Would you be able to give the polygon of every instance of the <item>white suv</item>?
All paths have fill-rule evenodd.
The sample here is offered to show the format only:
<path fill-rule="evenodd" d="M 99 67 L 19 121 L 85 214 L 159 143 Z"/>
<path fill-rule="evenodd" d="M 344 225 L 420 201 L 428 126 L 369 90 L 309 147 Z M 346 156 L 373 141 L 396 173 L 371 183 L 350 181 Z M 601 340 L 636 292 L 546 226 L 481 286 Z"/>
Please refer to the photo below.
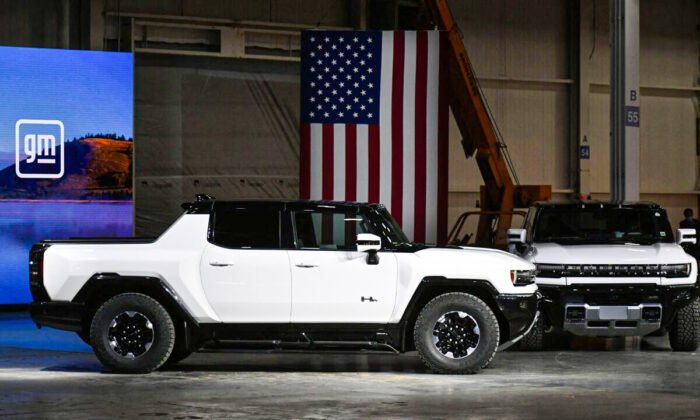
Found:
<path fill-rule="evenodd" d="M 680 244 L 695 244 L 695 230 L 679 229 L 675 243 L 665 210 L 654 203 L 616 203 L 572 201 L 541 203 L 531 208 L 525 220 L 523 229 L 509 229 L 508 234 L 511 250 L 537 266 L 537 283 L 543 298 L 543 316 L 532 330 L 519 344 L 522 349 L 542 349 L 544 332 L 552 328 L 559 328 L 577 335 L 610 336 L 646 335 L 662 328 L 668 328 L 671 347 L 676 350 L 695 351 L 698 347 L 700 336 L 700 308 L 698 304 L 697 264 L 695 258 L 685 253 Z"/>
<path fill-rule="evenodd" d="M 184 204 L 185 213 L 158 239 L 100 239 L 45 241 L 35 245 L 30 252 L 30 285 L 34 300 L 30 310 L 35 323 L 75 331 L 94 348 L 97 357 L 110 369 L 123 372 L 149 372 L 166 362 L 175 363 L 200 348 L 360 349 L 403 352 L 416 348 L 426 364 L 438 372 L 473 373 L 489 364 L 496 351 L 518 340 L 534 324 L 539 309 L 533 265 L 506 252 L 482 249 L 434 248 L 410 243 L 383 206 L 358 203 L 330 202 L 222 202 L 201 195 L 196 202 Z"/>

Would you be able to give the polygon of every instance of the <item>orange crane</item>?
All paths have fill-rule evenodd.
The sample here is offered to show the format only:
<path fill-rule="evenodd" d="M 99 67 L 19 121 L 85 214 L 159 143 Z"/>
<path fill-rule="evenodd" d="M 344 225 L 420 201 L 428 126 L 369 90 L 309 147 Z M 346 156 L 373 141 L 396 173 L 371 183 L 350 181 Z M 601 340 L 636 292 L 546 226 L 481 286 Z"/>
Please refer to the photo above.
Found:
<path fill-rule="evenodd" d="M 460 233 L 467 217 L 476 213 L 479 217 L 475 244 L 481 246 L 506 247 L 506 231 L 511 225 L 513 215 L 525 213 L 514 209 L 528 207 L 537 201 L 551 200 L 552 192 L 551 185 L 520 185 L 505 144 L 495 124 L 474 72 L 457 26 L 454 22 L 446 0 L 426 0 L 427 7 L 432 23 L 440 29 L 448 31 L 452 55 L 450 59 L 450 80 L 451 88 L 450 106 L 462 136 L 462 145 L 467 158 L 474 156 L 485 184 L 480 189 L 481 211 L 463 213 L 448 236 L 452 243 L 467 242 L 469 237 L 461 237 Z"/>

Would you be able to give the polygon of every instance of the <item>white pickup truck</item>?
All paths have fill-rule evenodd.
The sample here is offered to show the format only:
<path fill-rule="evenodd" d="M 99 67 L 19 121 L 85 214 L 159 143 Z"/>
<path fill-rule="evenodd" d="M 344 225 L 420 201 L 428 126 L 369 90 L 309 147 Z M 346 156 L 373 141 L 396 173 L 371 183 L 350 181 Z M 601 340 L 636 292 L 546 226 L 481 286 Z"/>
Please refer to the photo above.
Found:
<path fill-rule="evenodd" d="M 183 204 L 184 214 L 158 239 L 87 239 L 44 241 L 34 245 L 30 253 L 30 286 L 34 301 L 29 308 L 36 325 L 75 331 L 92 346 L 99 360 L 111 370 L 132 373 L 152 371 L 167 362 L 175 363 L 200 348 L 359 349 L 404 352 L 415 349 L 430 368 L 444 373 L 473 373 L 488 365 L 500 345 L 503 349 L 520 338 L 531 328 L 538 316 L 538 297 L 533 265 L 506 252 L 485 249 L 433 248 L 410 243 L 387 211 L 382 205 L 336 202 L 222 202 L 201 194 L 195 202 Z"/>
<path fill-rule="evenodd" d="M 521 349 L 538 350 L 543 347 L 544 332 L 556 327 L 577 335 L 608 336 L 642 336 L 664 328 L 668 329 L 671 347 L 679 351 L 695 351 L 700 343 L 700 307 L 698 303 L 698 270 L 695 258 L 685 253 L 681 245 L 688 243 L 696 244 L 695 230 L 679 229 L 675 243 L 665 210 L 654 203 L 617 203 L 572 201 L 540 203 L 529 210 L 522 229 L 509 229 L 508 234 L 511 250 L 537 266 L 537 283 L 543 298 L 543 315 L 533 329 L 520 343 Z"/>

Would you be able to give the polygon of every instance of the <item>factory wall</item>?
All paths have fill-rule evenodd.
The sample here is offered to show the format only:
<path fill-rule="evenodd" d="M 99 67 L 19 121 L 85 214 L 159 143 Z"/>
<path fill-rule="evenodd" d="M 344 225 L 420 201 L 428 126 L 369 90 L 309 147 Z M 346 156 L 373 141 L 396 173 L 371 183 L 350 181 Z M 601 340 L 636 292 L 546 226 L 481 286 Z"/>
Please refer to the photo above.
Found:
<path fill-rule="evenodd" d="M 295 197 L 298 183 L 298 63 L 138 54 L 135 67 L 136 201 L 138 234 L 156 234 L 178 214 L 177 205 L 199 190 L 230 198 Z M 608 1 L 536 0 L 451 0 L 450 5 L 489 104 L 523 184 L 553 184 L 556 199 L 574 196 L 582 180 L 593 198 L 608 198 L 609 88 Z M 667 206 L 675 226 L 684 207 L 697 208 L 697 176 L 698 18 L 698 2 L 691 0 L 641 1 L 641 42 L 640 65 L 641 95 L 641 197 Z M 356 26 L 360 1 L 276 0 L 254 2 L 223 0 L 141 0 L 31 0 L 20 6 L 14 1 L 0 0 L 0 45 L 71 48 L 110 47 L 104 40 L 115 34 L 114 12 L 298 23 L 307 25 Z M 481 179 L 473 159 L 465 159 L 459 142 L 460 136 L 453 119 L 450 130 L 449 224 L 462 212 L 476 207 Z M 578 141 L 584 132 L 591 146 L 590 171 L 582 176 L 578 171 Z M 366 21 L 387 21 L 369 15 Z"/>

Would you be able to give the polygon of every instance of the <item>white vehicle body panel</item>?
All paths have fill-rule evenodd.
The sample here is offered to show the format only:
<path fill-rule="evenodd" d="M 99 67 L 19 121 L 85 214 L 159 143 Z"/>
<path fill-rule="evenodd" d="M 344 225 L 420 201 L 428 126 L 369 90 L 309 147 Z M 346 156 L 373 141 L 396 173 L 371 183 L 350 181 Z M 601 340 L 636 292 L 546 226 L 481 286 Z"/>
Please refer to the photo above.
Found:
<path fill-rule="evenodd" d="M 198 322 L 220 322 L 219 318 L 208 303 L 200 278 L 200 263 L 203 250 L 207 243 L 208 215 L 187 214 L 182 216 L 164 233 L 155 242 L 146 244 L 100 244 L 80 243 L 51 245 L 44 254 L 44 285 L 50 298 L 55 301 L 71 301 L 86 282 L 96 273 L 115 273 L 125 276 L 146 276 L 159 278 L 176 293 L 185 307 Z"/>
<path fill-rule="evenodd" d="M 510 278 L 510 270 L 533 270 L 534 266 L 523 259 L 502 251 L 476 248 L 428 248 L 413 252 L 379 252 L 380 264 L 376 266 L 366 264 L 366 254 L 346 251 L 226 249 L 210 244 L 207 239 L 209 214 L 184 214 L 164 234 L 152 243 L 57 243 L 50 246 L 44 254 L 44 286 L 53 301 L 71 301 L 86 282 L 97 273 L 114 273 L 124 276 L 145 276 L 159 278 L 170 288 L 193 318 L 200 323 L 233 322 L 247 323 L 260 322 L 394 323 L 399 321 L 422 280 L 427 276 L 486 281 L 500 294 L 531 295 L 537 291 L 536 285 L 514 286 Z M 297 267 L 297 264 L 318 265 L 312 268 Z M 361 302 L 361 296 L 377 300 Z M 209 263 L 234 264 L 214 266 Z"/>
<path fill-rule="evenodd" d="M 286 323 L 290 321 L 291 301 L 291 279 L 288 256 L 286 250 L 229 249 L 207 243 L 201 260 L 201 278 L 206 297 L 221 321 L 231 323 Z"/>
<path fill-rule="evenodd" d="M 298 323 L 387 323 L 394 309 L 397 281 L 397 259 L 393 252 L 378 252 L 379 264 L 370 266 L 366 261 L 367 254 L 360 252 L 353 252 L 329 250 L 293 250 L 288 252 L 291 263 L 292 281 L 292 309 L 291 322 Z"/>

